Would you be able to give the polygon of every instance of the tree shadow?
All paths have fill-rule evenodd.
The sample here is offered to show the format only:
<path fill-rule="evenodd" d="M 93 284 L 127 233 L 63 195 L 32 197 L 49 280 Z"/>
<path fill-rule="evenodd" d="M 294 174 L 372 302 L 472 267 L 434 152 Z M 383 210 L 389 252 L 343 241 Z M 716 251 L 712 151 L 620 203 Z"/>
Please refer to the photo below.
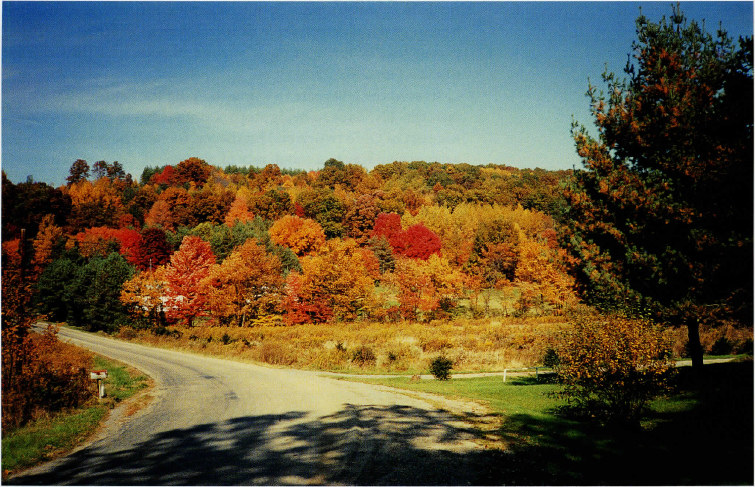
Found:
<path fill-rule="evenodd" d="M 510 443 L 521 468 L 518 475 L 533 484 L 565 485 L 753 485 L 754 450 L 753 395 L 753 369 L 751 363 L 706 365 L 703 377 L 697 377 L 690 367 L 682 369 L 677 378 L 677 393 L 670 398 L 650 405 L 643 417 L 642 429 L 629 430 L 603 425 L 598 418 L 563 415 L 557 410 L 538 416 L 524 414 L 507 416 L 501 434 Z"/>
<path fill-rule="evenodd" d="M 508 449 L 504 451 L 480 448 L 480 431 L 450 413 L 403 406 L 362 406 L 346 405 L 333 415 L 318 418 L 304 412 L 234 418 L 227 421 L 156 433 L 148 440 L 119 451 L 105 451 L 102 441 L 65 458 L 50 472 L 17 477 L 5 483 L 20 484 L 196 485 L 289 484 L 417 485 L 481 485 L 504 484 L 529 485 L 753 485 L 753 380 L 751 363 L 710 369 L 703 383 L 680 376 L 679 408 L 671 400 L 646 414 L 644 430 L 627 431 L 607 428 L 595 421 L 571 418 L 554 414 L 518 414 L 506 416 L 500 434 Z M 465 419 L 474 422 L 473 414 Z"/>
<path fill-rule="evenodd" d="M 413 485 L 484 484 L 496 483 L 497 466 L 506 454 L 482 449 L 474 441 L 480 436 L 477 430 L 460 422 L 448 413 L 403 406 L 347 406 L 332 416 L 313 418 L 304 412 L 235 418 L 219 424 L 205 424 L 186 429 L 178 429 L 155 434 L 149 440 L 122 451 L 106 452 L 96 444 L 67 457 L 51 472 L 17 477 L 8 482 L 13 484 L 128 485 L 231 485 L 254 484 L 272 485 L 297 484 Z"/>

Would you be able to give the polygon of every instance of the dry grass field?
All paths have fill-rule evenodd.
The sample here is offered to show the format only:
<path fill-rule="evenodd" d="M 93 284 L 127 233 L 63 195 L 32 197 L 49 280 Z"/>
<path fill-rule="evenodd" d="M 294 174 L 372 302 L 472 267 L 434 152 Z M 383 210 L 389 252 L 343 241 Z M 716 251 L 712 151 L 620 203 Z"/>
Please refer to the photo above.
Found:
<path fill-rule="evenodd" d="M 426 323 L 404 322 L 389 323 L 359 322 L 288 326 L 224 327 L 200 326 L 190 327 L 169 327 L 155 331 L 123 329 L 118 337 L 157 346 L 197 352 L 223 357 L 305 369 L 358 373 L 427 373 L 430 361 L 442 354 L 452 360 L 454 372 L 500 371 L 505 368 L 526 367 L 538 364 L 557 331 L 567 325 L 563 317 L 547 317 L 443 320 Z"/>
<path fill-rule="evenodd" d="M 119 338 L 161 347 L 206 354 L 237 360 L 303 369 L 366 374 L 379 373 L 413 374 L 428 373 L 430 362 L 441 354 L 453 361 L 453 373 L 501 371 L 506 368 L 539 366 L 547 349 L 553 345 L 559 331 L 569 326 L 569 317 L 552 315 L 518 317 L 499 315 L 480 319 L 460 318 L 422 322 L 401 321 L 393 322 L 359 321 L 283 326 L 281 319 L 259 320 L 251 327 L 234 327 L 199 325 L 191 327 L 169 327 L 147 330 L 124 328 L 117 334 Z M 723 324 L 714 328 L 701 326 L 701 342 L 706 353 L 716 355 L 743 353 L 752 346 L 752 336 L 749 330 Z M 667 330 L 673 341 L 673 356 L 684 357 L 687 338 L 685 328 Z M 729 351 L 720 352 L 721 340 L 729 344 Z"/>

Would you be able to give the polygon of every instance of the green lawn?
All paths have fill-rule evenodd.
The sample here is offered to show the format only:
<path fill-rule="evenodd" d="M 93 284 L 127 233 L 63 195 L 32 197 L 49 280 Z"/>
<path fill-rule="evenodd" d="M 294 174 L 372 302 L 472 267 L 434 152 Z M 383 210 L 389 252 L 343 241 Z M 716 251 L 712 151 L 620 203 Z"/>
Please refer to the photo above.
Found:
<path fill-rule="evenodd" d="M 493 482 L 506 484 L 593 485 L 678 485 L 682 484 L 729 485 L 753 485 L 753 364 L 749 362 L 708 364 L 703 379 L 693 379 L 691 367 L 681 368 L 675 393 L 669 397 L 653 401 L 646 410 L 640 431 L 612 429 L 591 418 L 575 418 L 559 414 L 558 406 L 565 403 L 546 394 L 559 388 L 554 384 L 539 383 L 533 378 L 516 378 L 503 383 L 500 377 L 443 381 L 428 380 L 411 383 L 406 377 L 366 381 L 412 390 L 473 399 L 486 404 L 502 418 L 501 436 L 516 454 L 503 457 Z"/>
<path fill-rule="evenodd" d="M 148 386 L 149 378 L 123 365 L 99 356 L 95 356 L 95 370 L 108 370 L 108 377 L 105 381 L 106 398 L 101 401 L 94 400 L 89 406 L 70 411 L 58 413 L 50 417 L 41 419 L 3 435 L 2 442 L 2 464 L 3 478 L 8 473 L 30 467 L 71 450 L 84 441 L 95 431 L 106 416 L 107 411 L 117 403 L 130 397 Z"/>

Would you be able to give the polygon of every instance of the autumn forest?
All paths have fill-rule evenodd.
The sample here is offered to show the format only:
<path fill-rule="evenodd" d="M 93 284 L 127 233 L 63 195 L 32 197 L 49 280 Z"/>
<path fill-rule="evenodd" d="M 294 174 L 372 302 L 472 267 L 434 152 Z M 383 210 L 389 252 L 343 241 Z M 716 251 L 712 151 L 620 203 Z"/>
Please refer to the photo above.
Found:
<path fill-rule="evenodd" d="M 506 313 L 555 314 L 577 300 L 557 242 L 553 216 L 564 205 L 558 187 L 571 173 L 496 166 L 481 167 L 421 162 L 382 164 L 371 171 L 330 158 L 321 170 L 312 172 L 281 170 L 278 166 L 217 168 L 196 157 L 171 165 L 145 169 L 138 182 L 117 163 L 74 161 L 66 185 L 57 189 L 32 180 L 16 185 L 3 178 L 3 221 L 6 252 L 23 245 L 37 283 L 37 305 L 51 320 L 112 332 L 125 325 L 152 326 L 207 323 L 238 326 L 311 323 L 366 319 L 384 321 L 403 319 L 427 321 L 461 315 L 480 316 L 486 313 L 485 298 L 493 290 L 507 290 L 514 299 Z"/>

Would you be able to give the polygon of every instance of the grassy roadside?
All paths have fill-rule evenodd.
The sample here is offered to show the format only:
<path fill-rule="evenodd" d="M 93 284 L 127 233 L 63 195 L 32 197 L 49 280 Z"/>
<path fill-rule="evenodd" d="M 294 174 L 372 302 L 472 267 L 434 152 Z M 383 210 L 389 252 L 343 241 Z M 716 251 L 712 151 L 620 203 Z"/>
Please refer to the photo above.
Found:
<path fill-rule="evenodd" d="M 108 378 L 104 380 L 106 397 L 100 401 L 94 398 L 88 406 L 45 417 L 3 435 L 2 442 L 2 465 L 3 479 L 11 474 L 63 455 L 90 438 L 107 418 L 109 410 L 127 399 L 134 398 L 127 407 L 126 416 L 131 414 L 147 403 L 144 395 L 133 397 L 151 386 L 151 380 L 141 372 L 129 366 L 107 358 L 95 356 L 95 369 L 108 371 Z"/>
<path fill-rule="evenodd" d="M 680 369 L 675 392 L 668 397 L 656 399 L 647 406 L 640 431 L 626 431 L 608 428 L 591 418 L 577 418 L 564 415 L 559 407 L 566 403 L 545 394 L 558 389 L 558 385 L 539 382 L 533 377 L 516 377 L 504 383 L 500 377 L 489 377 L 443 381 L 425 380 L 412 382 L 407 378 L 375 379 L 350 379 L 413 391 L 434 393 L 454 398 L 472 399 L 487 406 L 500 420 L 499 439 L 515 455 L 503 457 L 497 483 L 515 484 L 582 485 L 753 485 L 753 361 L 708 364 L 703 379 L 693 377 L 691 367 Z"/>

